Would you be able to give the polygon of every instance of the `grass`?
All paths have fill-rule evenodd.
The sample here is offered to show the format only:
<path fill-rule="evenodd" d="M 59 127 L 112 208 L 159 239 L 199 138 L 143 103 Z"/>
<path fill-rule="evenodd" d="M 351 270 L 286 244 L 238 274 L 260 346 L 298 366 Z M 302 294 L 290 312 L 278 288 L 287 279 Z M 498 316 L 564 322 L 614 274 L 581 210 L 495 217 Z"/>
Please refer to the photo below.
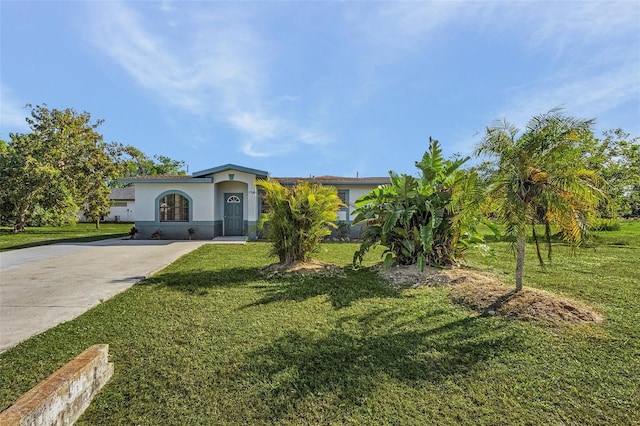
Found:
<path fill-rule="evenodd" d="M 75 242 L 87 242 L 128 235 L 132 223 L 102 223 L 99 230 L 95 230 L 95 224 L 85 223 L 76 224 L 57 227 L 29 227 L 25 232 L 14 234 L 11 227 L 0 227 L 0 252 L 49 244 Z"/>
<path fill-rule="evenodd" d="M 561 425 L 640 424 L 640 270 L 637 266 L 640 237 L 640 223 L 630 223 L 615 233 L 600 234 L 602 245 L 570 254 L 566 248 L 557 248 L 554 263 L 541 273 L 530 246 L 524 284 L 567 295 L 596 307 L 607 318 L 602 324 L 569 328 L 542 323 L 524 323 L 497 317 L 474 317 L 465 309 L 449 302 L 446 287 L 392 290 L 368 268 L 353 269 L 349 266 L 356 244 L 324 244 L 318 259 L 345 265 L 344 278 L 299 278 L 266 280 L 258 269 L 269 261 L 267 244 L 258 243 L 241 246 L 207 245 L 185 256 L 160 273 L 73 320 L 45 332 L 0 355 L 0 410 L 8 404 L 93 343 L 109 343 L 115 374 L 77 424 L 322 424 Z M 469 263 L 496 273 L 509 282 L 513 277 L 513 258 L 506 243 L 494 243 L 498 261 L 484 264 L 479 256 L 469 255 Z"/>

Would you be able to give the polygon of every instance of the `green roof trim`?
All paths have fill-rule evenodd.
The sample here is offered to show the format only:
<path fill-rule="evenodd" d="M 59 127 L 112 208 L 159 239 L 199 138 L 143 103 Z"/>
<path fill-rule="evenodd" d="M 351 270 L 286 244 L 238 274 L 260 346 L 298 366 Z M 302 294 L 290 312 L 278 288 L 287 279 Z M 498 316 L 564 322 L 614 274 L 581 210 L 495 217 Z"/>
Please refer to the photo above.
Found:
<path fill-rule="evenodd" d="M 266 171 L 245 167 L 229 163 L 224 165 L 192 173 L 192 177 L 199 177 L 226 171 L 233 170 L 246 173 L 256 175 L 257 177 L 261 177 L 265 178 L 268 177 L 268 172 Z"/>

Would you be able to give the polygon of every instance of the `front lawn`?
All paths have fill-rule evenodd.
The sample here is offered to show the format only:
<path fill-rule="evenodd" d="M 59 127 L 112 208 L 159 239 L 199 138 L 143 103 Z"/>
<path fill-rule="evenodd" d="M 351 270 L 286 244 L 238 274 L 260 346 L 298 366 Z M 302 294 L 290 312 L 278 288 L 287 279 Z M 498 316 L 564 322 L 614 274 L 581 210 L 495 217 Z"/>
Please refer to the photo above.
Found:
<path fill-rule="evenodd" d="M 345 276 L 329 278 L 263 278 L 258 269 L 269 262 L 267 245 L 261 242 L 240 246 L 207 245 L 184 257 L 150 279 L 104 303 L 75 320 L 56 327 L 0 355 L 0 410 L 90 345 L 108 342 L 116 373 L 77 424 L 293 424 L 384 424 L 493 425 L 498 424 L 563 425 L 637 424 L 640 413 L 640 273 L 639 267 L 640 231 L 626 227 L 617 234 L 603 233 L 605 244 L 595 249 L 581 249 L 576 257 L 560 246 L 556 251 L 556 260 L 543 274 L 536 265 L 535 255 L 530 248 L 524 283 L 583 301 L 601 311 L 606 321 L 597 325 L 572 327 L 470 315 L 470 311 L 449 302 L 447 286 L 393 290 L 368 268 L 354 270 L 349 266 L 356 244 L 325 244 L 318 259 L 345 265 Z M 509 282 L 513 275 L 513 260 L 506 243 L 496 243 L 498 262 L 484 264 L 479 257 L 470 256 L 470 263 L 495 272 Z"/>
<path fill-rule="evenodd" d="M 0 227 L 0 252 L 17 249 L 58 243 L 81 242 L 87 242 L 123 236 L 128 235 L 130 228 L 134 225 L 131 223 L 101 223 L 99 231 L 95 229 L 95 224 L 89 223 L 80 223 L 56 227 L 28 227 L 25 232 L 14 234 L 11 227 Z"/>

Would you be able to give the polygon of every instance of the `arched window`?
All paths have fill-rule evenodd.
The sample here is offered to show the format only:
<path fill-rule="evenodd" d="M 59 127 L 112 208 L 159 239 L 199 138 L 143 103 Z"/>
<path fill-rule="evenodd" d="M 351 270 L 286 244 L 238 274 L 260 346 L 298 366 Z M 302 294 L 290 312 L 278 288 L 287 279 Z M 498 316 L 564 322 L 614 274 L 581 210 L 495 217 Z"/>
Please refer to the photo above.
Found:
<path fill-rule="evenodd" d="M 189 200 L 180 194 L 175 193 L 166 195 L 160 200 L 159 207 L 159 218 L 160 222 L 189 221 Z"/>

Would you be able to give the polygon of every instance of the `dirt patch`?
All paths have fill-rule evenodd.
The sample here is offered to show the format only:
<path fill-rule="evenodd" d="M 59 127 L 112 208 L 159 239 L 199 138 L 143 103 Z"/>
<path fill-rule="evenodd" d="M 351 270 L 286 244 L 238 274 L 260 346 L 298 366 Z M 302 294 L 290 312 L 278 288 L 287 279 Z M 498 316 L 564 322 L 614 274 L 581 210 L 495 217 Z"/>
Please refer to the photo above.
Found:
<path fill-rule="evenodd" d="M 503 284 L 496 276 L 467 267 L 461 267 L 442 269 L 427 267 L 422 273 L 414 266 L 400 266 L 386 269 L 379 268 L 378 273 L 393 286 L 411 287 L 451 285 L 450 297 L 453 302 L 469 307 L 482 315 L 499 315 L 524 320 L 541 320 L 556 323 L 582 324 L 602 321 L 602 317 L 593 309 L 579 302 L 537 289 L 526 288 L 515 294 L 512 286 Z"/>
<path fill-rule="evenodd" d="M 542 320 L 554 323 L 562 323 L 579 324 L 601 322 L 602 318 L 595 310 L 579 302 L 537 289 L 525 288 L 516 294 L 512 287 L 497 283 L 477 286 L 472 283 L 467 282 L 453 287 L 449 295 L 452 301 L 467 306 L 484 315 L 501 315 L 526 320 Z"/>
<path fill-rule="evenodd" d="M 470 282 L 478 284 L 487 283 L 494 283 L 498 280 L 495 276 L 470 268 L 462 266 L 453 268 L 444 268 L 426 267 L 422 272 L 414 265 L 408 265 L 404 266 L 396 266 L 385 269 L 380 266 L 376 266 L 378 274 L 394 287 L 410 287 L 414 288 L 422 286 L 438 286 L 459 284 L 465 282 Z"/>
<path fill-rule="evenodd" d="M 296 276 L 304 277 L 309 276 L 329 276 L 327 277 L 343 276 L 344 272 L 341 267 L 333 264 L 319 261 L 313 259 L 305 262 L 296 262 L 289 264 L 274 263 L 266 266 L 261 269 L 261 273 L 267 277 Z"/>

